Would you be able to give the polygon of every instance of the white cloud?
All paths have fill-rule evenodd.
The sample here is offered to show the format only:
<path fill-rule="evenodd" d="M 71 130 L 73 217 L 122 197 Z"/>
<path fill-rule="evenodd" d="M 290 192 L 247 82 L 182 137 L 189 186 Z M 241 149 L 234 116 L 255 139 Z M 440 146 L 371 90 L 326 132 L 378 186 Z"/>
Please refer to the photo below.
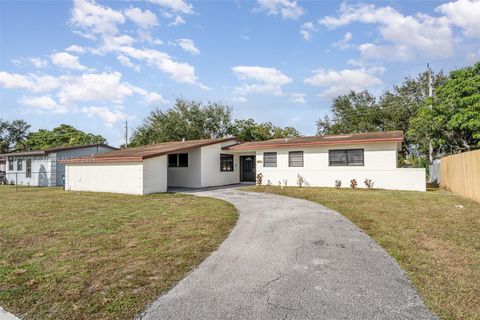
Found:
<path fill-rule="evenodd" d="M 142 11 L 141 9 L 137 8 L 130 7 L 130 8 L 124 11 L 125 16 L 137 24 L 140 28 L 144 29 L 148 29 L 157 25 L 158 25 L 156 15 L 149 10 Z"/>
<path fill-rule="evenodd" d="M 83 70 L 87 69 L 86 67 L 81 64 L 80 65 L 79 59 L 78 57 L 70 54 L 66 52 L 57 52 L 59 53 L 55 53 L 50 56 L 52 63 L 62 68 L 68 69 L 79 70 Z"/>
<path fill-rule="evenodd" d="M 85 107 L 81 109 L 81 113 L 82 112 L 93 118 L 97 116 L 101 118 L 104 122 L 107 127 L 112 127 L 116 122 L 123 121 L 128 117 L 122 110 L 118 109 L 113 110 L 113 111 L 106 107 L 90 106 L 92 107 Z"/>
<path fill-rule="evenodd" d="M 280 15 L 285 19 L 289 19 L 296 20 L 303 15 L 305 11 L 302 7 L 297 4 L 297 1 L 287 0 L 258 0 L 258 6 L 253 11 L 260 12 L 265 12 L 269 15 L 275 16 Z"/>
<path fill-rule="evenodd" d="M 121 103 L 125 97 L 133 94 L 133 91 L 128 83 L 124 82 L 121 82 L 121 72 L 111 72 L 109 73 L 90 73 L 84 74 L 78 77 L 72 77 L 66 80 L 61 89 L 58 95 L 60 103 L 69 105 L 76 102 L 95 101 L 105 101 L 115 103 Z"/>
<path fill-rule="evenodd" d="M 283 95 L 282 86 L 283 86 L 293 81 L 287 76 L 277 69 L 273 68 L 254 66 L 237 66 L 232 68 L 232 70 L 239 79 L 246 82 L 240 86 L 237 86 L 234 90 L 234 94 L 238 96 L 243 96 L 252 93 L 270 93 L 276 95 Z M 253 81 L 253 83 L 249 83 L 249 81 Z"/>
<path fill-rule="evenodd" d="M 131 68 L 136 71 L 139 72 L 140 72 L 141 69 L 140 66 L 133 63 L 131 61 L 129 58 L 123 55 L 119 55 L 118 57 L 117 55 L 117 59 L 123 66 Z"/>
<path fill-rule="evenodd" d="M 38 58 L 34 58 L 30 57 L 32 58 L 27 58 L 28 60 L 34 67 L 39 68 L 43 68 L 47 66 L 48 65 L 48 61 L 44 59 Z"/>
<path fill-rule="evenodd" d="M 167 54 L 153 49 L 144 49 L 142 50 L 127 46 L 121 46 L 116 48 L 117 51 L 134 59 L 145 62 L 150 65 L 157 67 L 160 70 L 168 74 L 177 82 L 184 83 L 194 84 L 204 89 L 210 89 L 199 82 L 195 74 L 195 68 L 187 63 L 181 63 L 174 60 Z"/>
<path fill-rule="evenodd" d="M 57 102 L 49 96 L 45 95 L 46 96 L 30 97 L 22 97 L 18 102 L 22 104 L 34 109 L 34 110 L 48 112 L 56 114 L 64 114 L 69 112 L 69 108 L 65 106 L 57 104 Z"/>
<path fill-rule="evenodd" d="M 347 32 L 342 39 L 332 44 L 332 46 L 337 47 L 343 50 L 351 47 L 351 44 L 349 43 L 352 39 L 353 37 L 352 33 L 348 32 Z"/>
<path fill-rule="evenodd" d="M 148 104 L 165 104 L 169 102 L 168 100 L 164 98 L 161 94 L 154 92 L 150 92 L 142 88 L 131 86 L 131 89 L 136 93 L 143 96 L 144 98 L 144 102 Z"/>
<path fill-rule="evenodd" d="M 458 0 L 458 1 L 446 3 L 439 6 L 434 10 L 444 14 L 452 24 L 461 28 L 465 36 L 475 38 L 480 38 L 480 1 L 476 0 Z"/>
<path fill-rule="evenodd" d="M 187 23 L 186 22 L 180 15 L 176 15 L 175 20 L 168 25 L 171 26 L 175 26 L 183 24 Z"/>
<path fill-rule="evenodd" d="M 338 17 L 327 16 L 320 20 L 319 23 L 331 29 L 357 22 L 368 24 L 375 24 L 379 25 L 379 31 L 381 36 L 386 43 L 380 44 L 366 43 L 360 46 L 359 48 L 363 57 L 368 58 L 381 58 L 389 60 L 408 60 L 417 57 L 450 57 L 453 53 L 453 43 L 452 32 L 445 17 L 436 18 L 423 14 L 418 14 L 414 16 L 405 16 L 391 7 L 377 7 L 372 4 L 363 4 L 351 5 L 344 2 L 340 7 Z"/>
<path fill-rule="evenodd" d="M 85 48 L 77 45 L 73 45 L 69 46 L 69 47 L 65 49 L 65 51 L 70 52 L 79 53 L 83 53 L 85 52 Z"/>
<path fill-rule="evenodd" d="M 95 35 L 116 34 L 118 31 L 117 24 L 121 24 L 125 22 L 125 18 L 122 13 L 105 6 L 99 5 L 93 0 L 74 0 L 74 5 L 73 7 L 70 21 L 73 26 L 80 29 L 80 34 L 88 38 L 95 38 Z"/>
<path fill-rule="evenodd" d="M 14 74 L 6 72 L 0 71 L 0 85 L 6 88 L 11 89 L 25 89 L 33 92 L 37 92 L 50 91 L 56 89 L 60 87 L 61 83 L 60 79 L 52 76 L 38 76 L 34 74 L 22 75 L 18 74 Z"/>
<path fill-rule="evenodd" d="M 151 0 L 149 1 L 160 6 L 170 11 L 171 11 L 184 14 L 192 14 L 193 12 L 193 6 L 189 3 L 183 0 Z"/>
<path fill-rule="evenodd" d="M 306 98 L 306 94 L 300 93 L 293 93 L 289 95 L 292 97 L 291 98 L 290 102 L 302 104 L 306 103 L 305 96 Z"/>
<path fill-rule="evenodd" d="M 182 38 L 184 39 L 177 39 L 176 41 L 179 46 L 186 52 L 196 55 L 200 53 L 199 49 L 197 48 L 196 47 L 193 41 L 194 40 Z"/>
<path fill-rule="evenodd" d="M 304 40 L 309 41 L 312 39 L 312 33 L 317 31 L 317 29 L 312 22 L 306 22 L 302 24 L 301 28 L 300 33 L 304 39 Z"/>
<path fill-rule="evenodd" d="M 346 93 L 351 90 L 358 91 L 383 84 L 381 79 L 377 76 L 384 72 L 384 68 L 380 67 L 368 69 L 363 68 L 353 69 L 345 69 L 340 71 L 319 69 L 313 71 L 314 75 L 312 77 L 305 79 L 304 82 L 313 86 L 326 87 L 326 88 L 320 95 L 320 96 L 332 98 Z"/>

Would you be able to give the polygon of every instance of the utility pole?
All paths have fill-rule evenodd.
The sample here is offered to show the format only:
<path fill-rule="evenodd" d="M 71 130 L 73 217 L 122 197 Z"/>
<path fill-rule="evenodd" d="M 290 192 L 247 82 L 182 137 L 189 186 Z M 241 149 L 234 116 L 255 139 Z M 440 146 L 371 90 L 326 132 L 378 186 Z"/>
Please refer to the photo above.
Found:
<path fill-rule="evenodd" d="M 428 95 L 430 98 L 433 97 L 433 86 L 432 71 L 429 65 L 429 63 L 427 63 L 428 81 L 429 91 L 429 95 Z M 433 152 L 432 139 L 433 138 L 429 137 L 429 163 L 432 164 L 433 162 Z M 432 105 L 430 102 L 429 108 L 432 109 Z"/>
<path fill-rule="evenodd" d="M 128 146 L 128 120 L 125 120 L 125 148 L 129 147 Z"/>

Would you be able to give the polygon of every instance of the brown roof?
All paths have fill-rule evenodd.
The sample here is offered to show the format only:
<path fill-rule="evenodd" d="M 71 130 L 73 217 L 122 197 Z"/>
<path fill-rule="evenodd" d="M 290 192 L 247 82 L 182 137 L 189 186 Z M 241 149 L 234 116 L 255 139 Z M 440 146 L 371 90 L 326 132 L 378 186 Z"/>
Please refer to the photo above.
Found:
<path fill-rule="evenodd" d="M 225 150 L 229 150 L 233 151 L 240 150 L 250 150 L 272 148 L 283 147 L 312 146 L 325 145 L 348 144 L 395 141 L 401 142 L 404 139 L 402 131 L 385 131 L 383 132 L 359 133 L 352 134 L 332 135 L 314 136 L 298 137 L 274 139 L 265 141 L 253 142 L 248 142 L 223 148 Z"/>
<path fill-rule="evenodd" d="M 191 149 L 234 140 L 240 142 L 240 140 L 234 137 L 229 137 L 227 138 L 204 139 L 198 140 L 176 141 L 131 148 L 97 154 L 90 158 L 86 157 L 67 159 L 60 162 L 69 163 L 94 162 L 124 162 L 139 161 L 172 153 L 184 151 Z"/>
<path fill-rule="evenodd" d="M 98 144 L 89 144 L 72 146 L 58 147 L 42 150 L 25 151 L 21 152 L 13 152 L 4 154 L 0 154 L 0 157 L 13 156 L 25 156 L 44 155 L 50 153 L 68 150 L 75 149 L 90 147 L 103 147 L 110 148 L 113 150 L 118 150 L 118 148 L 113 147 L 106 144 L 100 144 L 96 143 Z"/>

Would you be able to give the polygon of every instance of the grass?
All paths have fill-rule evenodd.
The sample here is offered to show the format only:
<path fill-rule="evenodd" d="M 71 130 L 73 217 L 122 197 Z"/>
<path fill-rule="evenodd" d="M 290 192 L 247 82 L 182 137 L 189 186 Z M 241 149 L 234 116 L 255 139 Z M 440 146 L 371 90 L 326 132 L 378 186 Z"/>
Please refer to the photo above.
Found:
<path fill-rule="evenodd" d="M 480 204 L 457 196 L 449 192 L 441 190 L 421 192 L 375 190 L 360 190 L 325 188 L 306 188 L 248 187 L 248 191 L 267 192 L 305 199 L 322 204 L 341 213 L 374 239 L 392 255 L 406 272 L 423 297 L 429 308 L 443 319 L 480 319 Z M 463 208 L 455 207 L 460 204 Z"/>
<path fill-rule="evenodd" d="M 208 256 L 226 238 L 237 219 L 236 210 L 231 204 L 215 199 L 173 194 L 162 194 L 143 196 L 134 196 L 97 193 L 68 192 L 55 188 L 22 188 L 17 191 L 9 186 L 0 186 L 0 305 L 14 314 L 29 319 L 126 319 L 135 317 L 146 305 L 172 286 Z"/>

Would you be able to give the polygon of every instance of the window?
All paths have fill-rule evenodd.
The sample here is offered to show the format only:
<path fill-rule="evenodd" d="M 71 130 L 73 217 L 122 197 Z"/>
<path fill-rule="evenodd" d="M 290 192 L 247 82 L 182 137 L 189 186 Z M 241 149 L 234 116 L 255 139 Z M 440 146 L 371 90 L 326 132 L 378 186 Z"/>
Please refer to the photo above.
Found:
<path fill-rule="evenodd" d="M 264 167 L 277 167 L 277 153 L 275 152 L 265 152 L 264 155 Z"/>
<path fill-rule="evenodd" d="M 178 166 L 181 167 L 188 167 L 188 153 L 181 153 L 183 154 L 178 154 L 179 161 L 178 162 Z"/>
<path fill-rule="evenodd" d="M 225 172 L 230 172 L 234 171 L 234 156 L 230 154 L 220 154 L 220 171 Z"/>
<path fill-rule="evenodd" d="M 168 157 L 168 167 L 177 167 L 177 154 L 169 154 Z"/>
<path fill-rule="evenodd" d="M 180 154 L 172 154 L 168 155 L 168 167 L 188 167 L 188 153 L 184 153 Z"/>
<path fill-rule="evenodd" d="M 12 159 L 9 159 L 9 164 L 8 169 L 9 171 L 13 171 L 14 169 L 14 163 Z"/>
<path fill-rule="evenodd" d="M 364 149 L 348 149 L 346 150 L 329 150 L 329 166 L 364 166 Z"/>
<path fill-rule="evenodd" d="M 292 151 L 290 152 L 289 153 L 289 167 L 303 167 L 303 151 Z"/>
<path fill-rule="evenodd" d="M 21 160 L 17 160 L 17 171 L 22 171 L 23 169 L 23 161 Z"/>
<path fill-rule="evenodd" d="M 27 159 L 26 162 L 26 176 L 27 178 L 31 178 L 31 159 Z"/>

